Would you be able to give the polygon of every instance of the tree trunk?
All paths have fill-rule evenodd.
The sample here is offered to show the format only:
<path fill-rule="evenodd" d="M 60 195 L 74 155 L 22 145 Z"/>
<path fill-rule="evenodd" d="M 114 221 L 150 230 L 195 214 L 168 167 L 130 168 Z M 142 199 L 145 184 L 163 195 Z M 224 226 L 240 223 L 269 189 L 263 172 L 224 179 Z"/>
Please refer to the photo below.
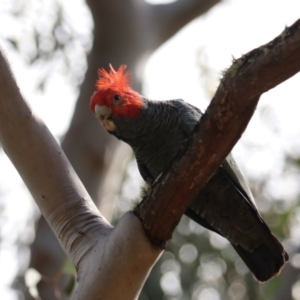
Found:
<path fill-rule="evenodd" d="M 161 249 L 155 245 L 157 240 L 161 240 L 160 245 L 164 245 L 191 200 L 198 187 L 203 187 L 214 171 L 228 154 L 247 125 L 262 93 L 274 87 L 300 71 L 300 18 L 271 42 L 250 52 L 234 62 L 232 66 L 227 70 L 211 103 L 197 128 L 184 156 L 175 162 L 170 171 L 166 170 L 154 185 L 140 206 L 141 210 L 137 212 L 139 219 L 132 213 L 126 213 L 115 228 L 108 223 L 98 210 L 60 147 L 45 125 L 31 110 L 24 100 L 15 82 L 2 51 L 0 51 L 0 115 L 0 140 L 6 153 L 14 164 L 62 246 L 76 268 L 78 276 L 78 287 L 72 299 L 106 299 L 127 300 L 136 299 L 153 265 L 161 254 Z M 154 230 L 147 226 L 154 218 L 155 222 Z M 202 171 L 200 175 L 195 166 L 195 160 Z M 179 195 L 170 192 L 175 185 Z M 192 172 L 182 172 L 188 166 Z M 165 222 L 167 216 L 173 222 Z M 150 237 L 151 232 L 155 234 L 149 240 L 146 236 Z M 185 200 L 179 202 L 178 196 Z"/>

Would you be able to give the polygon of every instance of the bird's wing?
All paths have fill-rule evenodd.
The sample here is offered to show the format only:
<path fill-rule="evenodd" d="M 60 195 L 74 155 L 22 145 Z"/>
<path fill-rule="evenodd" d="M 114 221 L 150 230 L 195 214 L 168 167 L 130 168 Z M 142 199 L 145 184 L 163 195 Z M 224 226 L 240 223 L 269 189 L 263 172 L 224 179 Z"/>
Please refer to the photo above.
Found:
<path fill-rule="evenodd" d="M 255 201 L 249 188 L 235 161 L 230 153 L 226 158 L 224 162 L 221 165 L 221 170 L 224 174 L 235 186 L 237 190 L 241 193 L 244 198 L 250 205 L 258 214 L 259 215 Z"/>
<path fill-rule="evenodd" d="M 250 190 L 247 184 L 236 163 L 231 154 L 229 154 L 221 165 L 221 170 L 224 174 L 232 183 L 238 191 L 250 205 L 259 215 L 254 199 Z M 179 100 L 171 100 L 173 105 L 178 108 L 180 116 L 181 124 L 182 129 L 187 133 L 185 134 L 191 135 L 196 125 L 202 116 L 202 112 L 196 107 L 182 100 L 178 99 Z"/>
<path fill-rule="evenodd" d="M 145 182 L 152 183 L 154 181 L 154 177 L 152 175 L 149 171 L 145 164 L 141 163 L 140 163 L 138 159 L 136 159 L 137 161 L 138 168 L 141 175 Z"/>
<path fill-rule="evenodd" d="M 180 125 L 184 132 L 189 136 L 192 134 L 196 125 L 199 121 L 202 115 L 201 111 L 197 108 L 186 102 L 180 99 L 175 99 L 177 100 L 171 100 L 168 102 L 178 109 L 180 121 Z"/>

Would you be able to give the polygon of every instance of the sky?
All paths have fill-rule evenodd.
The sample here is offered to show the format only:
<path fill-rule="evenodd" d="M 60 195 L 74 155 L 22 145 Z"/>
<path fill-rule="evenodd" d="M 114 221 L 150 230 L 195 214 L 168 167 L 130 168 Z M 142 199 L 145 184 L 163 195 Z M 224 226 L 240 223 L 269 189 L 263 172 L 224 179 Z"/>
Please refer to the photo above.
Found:
<path fill-rule="evenodd" d="M 213 92 L 217 86 L 222 72 L 231 65 L 232 57 L 238 58 L 252 49 L 270 41 L 299 18 L 300 0 L 228 0 L 211 10 L 205 15 L 193 21 L 154 53 L 147 65 L 144 77 L 145 87 L 143 92 L 148 98 L 166 100 L 166 99 L 181 98 L 205 110 Z M 285 152 L 294 157 L 300 156 L 300 128 L 299 124 L 300 76 L 297 75 L 262 96 L 256 112 L 242 138 L 233 151 L 238 164 L 249 179 L 257 177 L 269 179 L 268 185 L 270 194 L 278 201 L 285 199 L 287 208 L 294 203 L 298 189 L 299 175 L 290 172 L 282 174 Z M 0 299 L 17 299 L 9 286 L 20 264 L 26 267 L 25 260 L 30 256 L 27 248 L 23 247 L 20 254 L 14 244 L 21 234 L 21 242 L 26 243 L 34 238 L 33 221 L 36 216 L 36 210 L 30 196 L 14 168 L 4 154 L 0 152 L 0 186 L 1 198 L 5 200 L 0 205 L 2 212 L 0 216 L 1 236 L 5 237 L 0 246 Z M 58 138 L 67 130 L 78 92 L 66 78 L 59 68 L 51 75 L 44 95 L 35 90 L 35 83 L 39 76 L 39 69 L 30 70 L 10 48 L 5 47 L 17 80 L 24 95 L 35 111 L 43 119 L 54 135 Z M 92 24 L 89 13 L 82 0 L 74 0 L 68 16 L 69 20 L 77 28 L 79 35 L 90 37 Z M 7 19 L 0 14 L 0 42 L 6 31 L 15 30 L 20 24 L 11 23 L 7 26 Z M 300 212 L 299 219 L 295 221 L 295 228 L 290 240 L 300 240 Z M 258 202 L 258 208 L 264 209 Z M 64 102 L 60 103 L 62 94 Z M 85 63 L 83 60 L 82 65 L 84 70 Z M 5 4 L 13 1 L 6 0 Z"/>

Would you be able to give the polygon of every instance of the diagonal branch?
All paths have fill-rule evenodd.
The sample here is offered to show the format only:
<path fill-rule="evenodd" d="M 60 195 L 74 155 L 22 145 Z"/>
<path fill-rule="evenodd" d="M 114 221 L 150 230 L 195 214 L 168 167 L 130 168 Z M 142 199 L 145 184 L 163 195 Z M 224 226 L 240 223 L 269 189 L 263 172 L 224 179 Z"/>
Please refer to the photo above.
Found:
<path fill-rule="evenodd" d="M 137 208 L 136 214 L 142 221 L 147 235 L 152 242 L 161 246 L 170 238 L 175 227 L 183 214 L 199 191 L 206 183 L 228 154 L 242 134 L 251 118 L 261 95 L 300 71 L 300 18 L 292 26 L 288 27 L 277 37 L 269 43 L 251 51 L 239 59 L 234 61 L 232 65 L 225 73 L 211 103 L 196 129 L 185 155 L 174 163 L 171 170 L 163 174 Z"/>

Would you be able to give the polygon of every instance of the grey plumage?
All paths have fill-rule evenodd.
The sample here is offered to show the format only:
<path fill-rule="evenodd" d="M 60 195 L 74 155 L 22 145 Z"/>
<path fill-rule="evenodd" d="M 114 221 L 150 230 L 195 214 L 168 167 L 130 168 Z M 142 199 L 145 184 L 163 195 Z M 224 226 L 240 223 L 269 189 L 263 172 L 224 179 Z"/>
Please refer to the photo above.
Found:
<path fill-rule="evenodd" d="M 288 260 L 288 256 L 280 243 L 271 233 L 269 229 L 260 216 L 251 193 L 233 158 L 229 155 L 199 194 L 188 209 L 185 214 L 201 225 L 227 238 L 255 276 L 260 281 L 266 281 L 279 273 L 284 263 Z M 129 119 L 125 117 L 111 117 L 113 122 L 116 126 L 116 130 L 111 133 L 131 146 L 135 154 L 140 172 L 145 181 L 152 183 L 161 172 L 171 165 L 184 143 L 191 135 L 202 114 L 200 110 L 182 100 L 154 101 L 143 99 L 144 104 L 139 117 L 134 119 Z"/>

